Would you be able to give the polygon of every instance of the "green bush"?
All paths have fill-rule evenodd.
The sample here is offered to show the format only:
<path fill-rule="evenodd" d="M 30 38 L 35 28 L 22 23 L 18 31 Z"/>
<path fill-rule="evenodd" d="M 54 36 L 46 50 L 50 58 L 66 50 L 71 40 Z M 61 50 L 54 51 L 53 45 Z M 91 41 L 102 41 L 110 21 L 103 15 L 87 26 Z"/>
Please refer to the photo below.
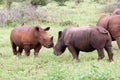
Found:
<path fill-rule="evenodd" d="M 111 1 L 112 0 L 92 0 L 95 2 L 102 4 L 104 4 Z"/>
<path fill-rule="evenodd" d="M 114 11 L 115 9 L 120 8 L 120 2 L 113 2 L 115 3 L 110 3 L 104 6 L 103 6 L 101 10 L 105 12 L 110 12 L 110 13 Z"/>
<path fill-rule="evenodd" d="M 12 0 L 6 0 L 5 2 L 7 9 L 10 9 L 13 2 Z"/>
<path fill-rule="evenodd" d="M 109 68 L 105 70 L 101 70 L 101 68 L 97 63 L 93 62 L 92 62 L 90 66 L 90 69 L 89 74 L 86 74 L 82 76 L 81 80 L 114 80 L 111 75 L 111 69 L 109 69 Z"/>
<path fill-rule="evenodd" d="M 3 0 L 0 0 L 0 4 L 4 3 L 3 2 Z"/>
<path fill-rule="evenodd" d="M 64 6 L 65 4 L 64 3 L 69 0 L 53 0 L 56 1 L 59 5 L 60 6 Z"/>
<path fill-rule="evenodd" d="M 15 27 L 17 24 L 15 21 L 9 19 L 7 20 L 6 21 L 7 26 Z"/>
<path fill-rule="evenodd" d="M 61 26 L 78 26 L 78 24 L 76 24 L 76 23 L 69 20 L 67 21 L 63 21 L 59 23 Z"/>
<path fill-rule="evenodd" d="M 40 6 L 44 6 L 47 5 L 48 1 L 46 0 L 31 0 L 31 4 L 35 6 L 42 5 Z"/>

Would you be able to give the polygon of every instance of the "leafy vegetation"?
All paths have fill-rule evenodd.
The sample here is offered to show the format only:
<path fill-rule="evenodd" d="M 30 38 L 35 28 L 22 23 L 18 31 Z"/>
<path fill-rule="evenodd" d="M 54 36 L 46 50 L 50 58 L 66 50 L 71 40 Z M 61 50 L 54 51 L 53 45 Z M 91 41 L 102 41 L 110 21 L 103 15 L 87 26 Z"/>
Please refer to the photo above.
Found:
<path fill-rule="evenodd" d="M 48 1 L 46 0 L 31 0 L 31 4 L 35 6 L 41 5 L 44 6 L 46 5 Z"/>
<path fill-rule="evenodd" d="M 34 54 L 32 49 L 30 56 L 28 57 L 25 56 L 24 51 L 21 56 L 14 56 L 11 47 L 9 38 L 11 30 L 16 26 L 22 25 L 13 20 L 14 24 L 12 24 L 11 19 L 7 21 L 8 26 L 6 26 L 0 27 L 0 80 L 119 80 L 120 78 L 120 70 L 119 72 L 120 66 L 120 56 L 118 48 L 116 42 L 112 42 L 114 55 L 114 61 L 110 63 L 110 62 L 107 61 L 108 57 L 106 51 L 105 53 L 105 57 L 103 60 L 99 61 L 97 59 L 97 51 L 89 52 L 91 53 L 80 52 L 79 59 L 80 57 L 80 62 L 77 62 L 72 59 L 72 57 L 71 53 L 67 50 L 60 56 L 55 56 L 53 53 L 53 48 L 49 49 L 42 47 L 42 49 L 40 50 L 38 58 L 34 58 Z M 100 15 L 104 14 L 108 14 L 110 13 L 105 13 L 98 10 L 104 5 L 95 2 L 91 2 L 91 0 L 85 0 L 76 6 L 73 0 L 65 2 L 66 6 L 58 6 L 55 2 L 49 3 L 49 4 L 45 6 L 39 7 L 36 11 L 41 12 L 39 11 L 41 8 L 45 10 L 44 14 L 46 11 L 49 16 L 48 15 L 47 21 L 43 21 L 39 22 L 40 21 L 30 20 L 31 21 L 24 23 L 27 25 L 39 25 L 43 27 L 49 26 L 51 27 L 50 31 L 46 32 L 51 36 L 54 36 L 54 41 L 56 44 L 58 31 L 63 30 L 66 26 L 73 25 L 77 25 L 81 26 L 93 24 L 95 25 Z M 23 22 L 24 20 L 25 19 L 21 18 Z"/>
<path fill-rule="evenodd" d="M 60 6 L 64 6 L 65 4 L 64 3 L 69 0 L 55 0 L 59 5 Z"/>

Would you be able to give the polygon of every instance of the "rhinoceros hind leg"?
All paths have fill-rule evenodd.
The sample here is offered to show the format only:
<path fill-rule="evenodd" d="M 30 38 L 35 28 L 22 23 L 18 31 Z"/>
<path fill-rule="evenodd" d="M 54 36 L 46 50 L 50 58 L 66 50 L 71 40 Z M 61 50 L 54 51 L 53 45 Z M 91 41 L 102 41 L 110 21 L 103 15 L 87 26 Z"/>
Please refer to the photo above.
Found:
<path fill-rule="evenodd" d="M 110 63 L 112 60 L 113 62 L 113 55 L 112 48 L 110 47 L 106 47 L 105 50 L 107 51 Z"/>
<path fill-rule="evenodd" d="M 100 60 L 104 58 L 104 52 L 102 48 L 101 49 L 97 49 L 98 55 L 98 60 Z"/>

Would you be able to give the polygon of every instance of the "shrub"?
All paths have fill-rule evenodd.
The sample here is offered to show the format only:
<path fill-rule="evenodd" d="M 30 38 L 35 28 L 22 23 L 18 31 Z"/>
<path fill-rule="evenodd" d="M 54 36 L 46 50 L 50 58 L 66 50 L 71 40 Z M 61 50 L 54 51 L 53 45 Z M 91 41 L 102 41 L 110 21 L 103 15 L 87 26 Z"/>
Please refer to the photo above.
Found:
<path fill-rule="evenodd" d="M 102 10 L 102 11 L 107 12 L 113 12 L 115 9 L 120 8 L 120 2 L 116 2 L 114 3 L 108 4 L 103 7 Z"/>
<path fill-rule="evenodd" d="M 92 1 L 102 4 L 104 4 L 111 1 L 109 0 L 94 0 Z"/>
<path fill-rule="evenodd" d="M 51 68 L 51 70 L 49 70 L 46 76 L 43 77 L 45 77 L 44 80 L 67 80 L 65 79 L 68 73 L 68 70 L 67 72 L 64 68 L 63 69 L 61 64 L 60 64 L 56 63 L 52 65 L 55 65 Z M 57 64 L 56 66 L 55 64 Z"/>
<path fill-rule="evenodd" d="M 10 9 L 13 1 L 11 0 L 6 0 L 6 5 L 7 9 Z"/>
<path fill-rule="evenodd" d="M 46 5 L 48 1 L 46 0 L 31 0 L 31 3 L 32 5 L 37 7 L 38 5 L 45 6 Z"/>
<path fill-rule="evenodd" d="M 81 80 L 112 80 L 111 71 L 111 69 L 101 70 L 101 69 L 98 64 L 97 64 L 94 62 L 92 62 L 90 66 L 90 70 L 89 74 L 85 75 L 83 75 Z"/>
<path fill-rule="evenodd" d="M 49 21 L 53 19 L 48 20 L 50 19 L 47 17 L 49 17 L 48 13 L 46 9 L 40 7 L 40 8 L 36 10 L 36 8 L 29 3 L 24 3 L 21 7 L 13 8 L 12 8 L 8 10 L 0 11 L 0 26 L 11 25 L 12 23 L 12 26 L 14 22 L 19 23 L 24 23 L 32 21 L 45 22 L 51 22 L 53 21 Z"/>
<path fill-rule="evenodd" d="M 10 19 L 6 20 L 6 24 L 9 26 L 14 27 L 18 24 L 16 23 L 12 20 L 8 20 Z"/>
<path fill-rule="evenodd" d="M 60 6 L 64 6 L 65 4 L 64 3 L 69 0 L 55 0 L 59 5 Z"/>
<path fill-rule="evenodd" d="M 3 0 L 0 0 L 0 4 L 4 3 L 3 2 Z"/>
<path fill-rule="evenodd" d="M 75 4 L 80 4 L 78 3 L 85 1 L 83 0 L 75 0 Z"/>
<path fill-rule="evenodd" d="M 63 26 L 74 26 L 72 25 L 77 26 L 79 26 L 77 24 L 69 20 L 67 21 L 60 22 L 60 25 Z"/>

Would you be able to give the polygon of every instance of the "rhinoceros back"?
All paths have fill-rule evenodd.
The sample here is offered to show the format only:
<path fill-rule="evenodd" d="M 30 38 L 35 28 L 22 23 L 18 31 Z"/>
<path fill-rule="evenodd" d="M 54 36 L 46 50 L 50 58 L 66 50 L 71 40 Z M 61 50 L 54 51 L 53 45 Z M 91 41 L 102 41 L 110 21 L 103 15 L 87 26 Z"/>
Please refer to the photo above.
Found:
<path fill-rule="evenodd" d="M 24 26 L 21 26 L 14 28 L 14 31 L 23 32 L 27 32 L 30 28 L 31 27 Z"/>
<path fill-rule="evenodd" d="M 28 33 L 31 31 L 28 31 L 32 28 L 24 26 L 20 26 L 15 28 L 14 28 L 11 33 L 10 38 L 11 42 L 14 42 L 15 44 L 20 46 L 21 44 L 21 40 L 24 36 L 24 40 L 28 35 L 29 37 Z"/>

